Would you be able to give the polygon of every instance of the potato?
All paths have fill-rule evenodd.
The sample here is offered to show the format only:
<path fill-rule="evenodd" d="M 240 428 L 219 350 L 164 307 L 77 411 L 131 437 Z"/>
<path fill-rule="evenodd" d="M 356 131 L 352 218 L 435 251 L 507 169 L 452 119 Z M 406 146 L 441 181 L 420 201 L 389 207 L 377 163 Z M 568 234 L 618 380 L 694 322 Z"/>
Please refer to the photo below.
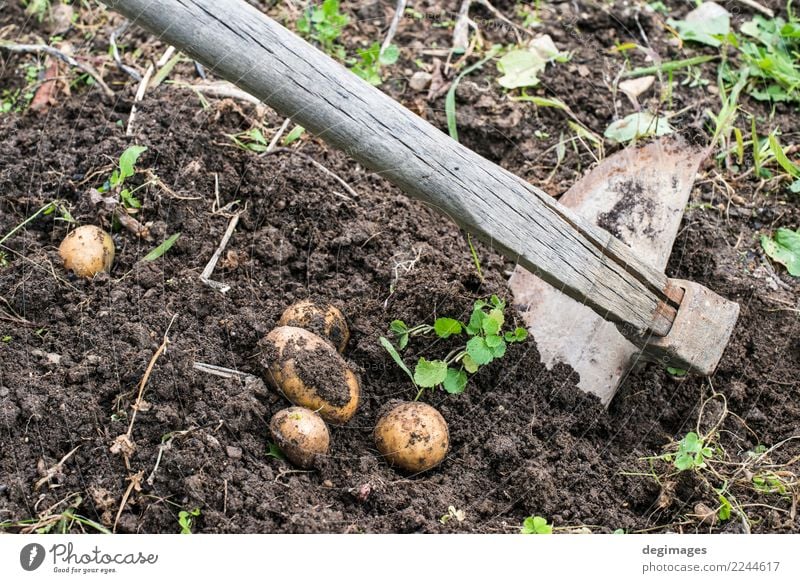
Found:
<path fill-rule="evenodd" d="M 349 339 L 349 329 L 342 312 L 332 305 L 321 305 L 309 300 L 302 300 L 291 305 L 284 312 L 278 322 L 278 326 L 292 326 L 306 329 L 318 335 L 329 342 L 337 349 L 339 353 L 343 353 Z"/>
<path fill-rule="evenodd" d="M 73 271 L 78 277 L 90 278 L 103 271 L 108 272 L 112 265 L 115 253 L 115 247 L 111 236 L 103 230 L 93 225 L 84 225 L 70 232 L 64 239 L 59 248 L 59 253 L 64 262 L 64 268 Z"/>
<path fill-rule="evenodd" d="M 278 411 L 271 419 L 269 427 L 272 438 L 280 449 L 292 463 L 299 467 L 307 469 L 313 466 L 317 455 L 324 455 L 328 452 L 330 441 L 329 431 L 323 419 L 315 412 L 302 407 L 291 407 Z"/>
<path fill-rule="evenodd" d="M 390 464 L 409 472 L 416 473 L 423 472 L 440 464 L 446 456 L 449 446 L 449 434 L 447 425 L 441 414 L 430 405 L 419 402 L 404 402 L 392 408 L 380 417 L 375 427 L 373 434 L 378 451 L 385 457 Z"/>
<path fill-rule="evenodd" d="M 335 424 L 345 424 L 354 414 L 359 404 L 360 388 L 358 379 L 341 356 L 322 338 L 302 328 L 283 326 L 273 329 L 260 343 L 262 351 L 261 364 L 266 370 L 265 378 L 293 404 L 317 411 L 325 421 Z"/>

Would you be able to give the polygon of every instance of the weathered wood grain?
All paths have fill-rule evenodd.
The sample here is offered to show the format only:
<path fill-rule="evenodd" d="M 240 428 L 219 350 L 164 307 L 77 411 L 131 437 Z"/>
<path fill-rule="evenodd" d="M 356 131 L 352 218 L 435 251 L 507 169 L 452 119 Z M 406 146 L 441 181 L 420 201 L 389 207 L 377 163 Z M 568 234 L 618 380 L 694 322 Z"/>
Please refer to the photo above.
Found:
<path fill-rule="evenodd" d="M 195 58 L 221 77 L 232 82 L 400 187 L 409 195 L 422 200 L 566 294 L 587 305 L 604 318 L 621 324 L 628 336 L 664 335 L 669 331 L 677 302 L 666 295 L 667 278 L 639 260 L 624 244 L 554 201 L 549 195 L 461 145 L 254 8 L 239 0 L 102 0 L 105 4 Z"/>

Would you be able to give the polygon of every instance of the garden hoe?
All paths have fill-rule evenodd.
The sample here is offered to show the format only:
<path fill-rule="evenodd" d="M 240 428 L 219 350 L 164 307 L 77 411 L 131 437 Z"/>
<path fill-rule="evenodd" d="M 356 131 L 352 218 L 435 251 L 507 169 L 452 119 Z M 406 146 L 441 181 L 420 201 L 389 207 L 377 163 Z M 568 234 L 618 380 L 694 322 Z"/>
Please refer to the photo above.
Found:
<path fill-rule="evenodd" d="M 547 362 L 568 361 L 581 375 L 581 386 L 609 403 L 633 356 L 661 361 L 666 366 L 710 375 L 719 361 L 738 317 L 738 305 L 691 281 L 666 278 L 663 271 L 701 155 L 672 142 L 657 142 L 640 150 L 625 151 L 605 161 L 558 202 L 544 192 L 460 144 L 242 0 L 102 0 L 108 5 L 233 83 L 398 186 L 409 195 L 428 204 L 520 265 L 511 285 Z"/>

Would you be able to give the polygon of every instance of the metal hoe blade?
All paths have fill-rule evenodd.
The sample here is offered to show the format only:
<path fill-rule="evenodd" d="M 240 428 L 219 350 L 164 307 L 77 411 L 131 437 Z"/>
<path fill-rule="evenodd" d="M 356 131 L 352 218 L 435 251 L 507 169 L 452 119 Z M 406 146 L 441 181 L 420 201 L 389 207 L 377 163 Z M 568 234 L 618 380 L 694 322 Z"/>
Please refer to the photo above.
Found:
<path fill-rule="evenodd" d="M 583 218 L 605 229 L 631 248 L 639 258 L 660 272 L 665 270 L 700 163 L 707 151 L 688 146 L 680 138 L 666 137 L 639 148 L 627 148 L 604 160 L 563 195 L 559 202 L 573 210 Z M 518 265 L 509 284 L 526 325 L 534 338 L 544 364 L 549 368 L 558 363 L 568 363 L 580 376 L 579 388 L 598 396 L 604 405 L 608 405 L 627 374 L 641 355 L 638 348 L 622 336 L 615 325 L 603 319 L 589 308 L 572 299 Z"/>

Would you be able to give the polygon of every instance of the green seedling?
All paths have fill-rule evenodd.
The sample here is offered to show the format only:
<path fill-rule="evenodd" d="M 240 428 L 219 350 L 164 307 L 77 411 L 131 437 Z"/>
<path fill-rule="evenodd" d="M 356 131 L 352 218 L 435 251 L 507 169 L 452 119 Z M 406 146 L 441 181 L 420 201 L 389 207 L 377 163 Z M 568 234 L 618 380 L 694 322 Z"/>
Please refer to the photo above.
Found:
<path fill-rule="evenodd" d="M 706 467 L 706 460 L 712 457 L 714 453 L 712 448 L 706 446 L 704 439 L 694 432 L 689 432 L 682 440 L 678 442 L 678 450 L 674 457 L 673 464 L 679 471 L 683 471 L 699 469 Z"/>
<path fill-rule="evenodd" d="M 340 11 L 340 0 L 324 0 L 321 4 L 310 6 L 303 14 L 297 22 L 297 29 L 304 36 L 317 41 L 325 52 L 344 60 L 344 48 L 336 43 L 342 33 L 343 28 L 349 23 L 349 17 Z"/>
<path fill-rule="evenodd" d="M 548 524 L 545 518 L 538 516 L 530 516 L 524 519 L 523 524 L 520 530 L 520 534 L 552 534 L 553 530 L 552 525 Z"/>
<path fill-rule="evenodd" d="M 401 320 L 391 322 L 389 330 L 394 336 L 399 350 L 404 350 L 412 337 L 433 334 L 440 339 L 458 337 L 466 340 L 440 360 L 420 356 L 412 372 L 403 360 L 398 350 L 388 339 L 381 337 L 380 342 L 399 366 L 411 379 L 418 391 L 415 401 L 419 398 L 424 390 L 440 387 L 450 394 L 460 394 L 465 390 L 468 380 L 468 374 L 474 374 L 482 367 L 504 356 L 508 343 L 523 342 L 527 337 L 527 329 L 520 327 L 504 331 L 506 302 L 493 295 L 489 301 L 479 300 L 475 302 L 469 321 L 465 323 L 452 318 L 444 317 L 436 319 L 432 325 L 425 324 L 409 327 Z"/>
<path fill-rule="evenodd" d="M 304 127 L 298 125 L 293 128 L 283 139 L 281 143 L 284 146 L 288 146 L 292 143 L 296 141 L 303 135 L 305 131 Z"/>
<path fill-rule="evenodd" d="M 227 134 L 227 137 L 232 140 L 235 145 L 240 149 L 257 153 L 265 153 L 268 149 L 269 143 L 259 128 L 254 128 L 235 134 Z"/>
<path fill-rule="evenodd" d="M 25 110 L 33 99 L 35 95 L 35 88 L 39 82 L 39 75 L 43 67 L 37 62 L 25 66 L 25 87 L 16 89 L 3 89 L 0 93 L 0 114 L 13 112 L 19 113 Z"/>
<path fill-rule="evenodd" d="M 357 50 L 357 58 L 351 68 L 354 73 L 372 85 L 379 86 L 383 80 L 381 74 L 381 67 L 394 64 L 399 59 L 399 48 L 391 43 L 382 53 L 380 43 L 375 42 L 367 48 Z"/>
<path fill-rule="evenodd" d="M 201 511 L 198 507 L 190 511 L 182 510 L 178 512 L 178 521 L 180 528 L 180 534 L 192 534 L 192 529 L 195 524 L 195 519 L 201 515 Z"/>
<path fill-rule="evenodd" d="M 793 102 L 800 105 L 800 27 L 800 22 L 793 15 L 790 9 L 788 22 L 779 17 L 769 19 L 757 14 L 752 21 L 743 24 L 740 29 L 744 36 L 737 36 L 734 44 L 738 46 L 742 59 L 750 68 L 750 73 L 754 81 L 749 90 L 750 95 L 758 100 L 774 102 Z"/>
<path fill-rule="evenodd" d="M 97 190 L 102 193 L 109 192 L 117 192 L 123 205 L 130 215 L 134 213 L 142 206 L 141 201 L 134 196 L 135 192 L 153 183 L 153 181 L 146 182 L 132 190 L 125 186 L 128 179 L 134 176 L 137 172 L 135 166 L 139 158 L 147 149 L 147 147 L 134 145 L 127 148 L 120 157 L 115 169 L 109 179 Z"/>
<path fill-rule="evenodd" d="M 450 505 L 446 514 L 439 518 L 441 524 L 447 524 L 451 520 L 455 520 L 460 523 L 464 521 L 466 517 L 465 511 L 458 509 L 454 506 Z"/>
<path fill-rule="evenodd" d="M 171 236 L 150 252 L 143 258 L 146 261 L 154 261 L 164 255 L 175 243 L 181 235 L 179 231 Z"/>

